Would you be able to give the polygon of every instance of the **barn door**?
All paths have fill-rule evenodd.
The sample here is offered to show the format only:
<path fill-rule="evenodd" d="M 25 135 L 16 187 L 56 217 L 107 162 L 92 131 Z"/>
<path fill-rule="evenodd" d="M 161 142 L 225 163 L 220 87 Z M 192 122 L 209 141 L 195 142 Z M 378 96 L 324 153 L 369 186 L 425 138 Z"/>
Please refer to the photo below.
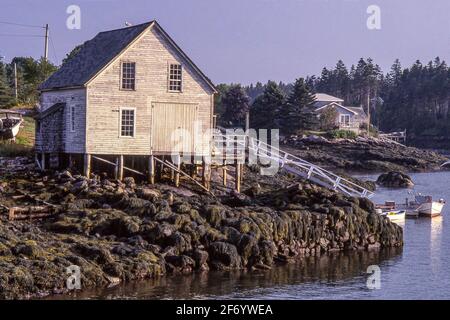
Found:
<path fill-rule="evenodd" d="M 170 103 L 156 102 L 152 104 L 152 118 L 151 141 L 151 145 L 153 153 L 169 153 L 173 152 L 194 153 L 196 144 L 195 129 L 195 124 L 197 120 L 198 104 Z"/>

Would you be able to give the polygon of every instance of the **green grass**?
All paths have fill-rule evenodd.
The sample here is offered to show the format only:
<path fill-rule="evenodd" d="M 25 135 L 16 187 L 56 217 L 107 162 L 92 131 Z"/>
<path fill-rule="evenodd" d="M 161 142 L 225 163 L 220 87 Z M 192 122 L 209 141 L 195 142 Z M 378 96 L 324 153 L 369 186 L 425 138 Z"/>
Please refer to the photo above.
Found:
<path fill-rule="evenodd" d="M 0 156 L 7 157 L 26 156 L 31 155 L 34 147 L 35 139 L 35 123 L 33 118 L 29 117 L 24 117 L 24 120 L 14 143 L 4 141 L 0 141 Z"/>

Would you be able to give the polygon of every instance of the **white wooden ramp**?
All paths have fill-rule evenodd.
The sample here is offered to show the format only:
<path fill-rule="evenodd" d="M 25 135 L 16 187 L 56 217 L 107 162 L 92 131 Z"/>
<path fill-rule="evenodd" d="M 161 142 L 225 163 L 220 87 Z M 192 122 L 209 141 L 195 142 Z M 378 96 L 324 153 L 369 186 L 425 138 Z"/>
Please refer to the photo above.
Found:
<path fill-rule="evenodd" d="M 280 168 L 309 180 L 319 185 L 342 193 L 349 196 L 353 196 L 371 198 L 374 194 L 373 192 L 344 178 L 280 149 L 269 145 L 255 138 L 248 137 L 248 144 L 247 148 L 249 153 L 253 153 L 254 158 L 264 159 L 269 160 L 278 164 Z M 239 144 L 241 148 L 245 148 L 245 140 L 241 139 L 239 135 L 227 135 L 217 132 L 214 136 L 214 141 L 223 145 L 223 143 L 233 145 Z"/>

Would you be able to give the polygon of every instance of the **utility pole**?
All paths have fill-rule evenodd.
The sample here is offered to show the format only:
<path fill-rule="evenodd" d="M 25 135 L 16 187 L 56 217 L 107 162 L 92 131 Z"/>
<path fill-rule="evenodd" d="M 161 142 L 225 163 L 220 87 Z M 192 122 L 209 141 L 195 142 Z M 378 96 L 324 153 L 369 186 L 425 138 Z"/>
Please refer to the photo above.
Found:
<path fill-rule="evenodd" d="M 47 23 L 45 26 L 45 44 L 44 57 L 45 61 L 48 61 L 48 42 L 49 30 L 49 26 Z"/>
<path fill-rule="evenodd" d="M 17 102 L 18 96 L 18 89 L 17 72 L 17 64 L 18 63 L 14 62 L 14 82 L 15 98 Z"/>
<path fill-rule="evenodd" d="M 367 100 L 367 128 L 367 132 L 368 138 L 370 135 L 370 87 L 368 87 Z"/>

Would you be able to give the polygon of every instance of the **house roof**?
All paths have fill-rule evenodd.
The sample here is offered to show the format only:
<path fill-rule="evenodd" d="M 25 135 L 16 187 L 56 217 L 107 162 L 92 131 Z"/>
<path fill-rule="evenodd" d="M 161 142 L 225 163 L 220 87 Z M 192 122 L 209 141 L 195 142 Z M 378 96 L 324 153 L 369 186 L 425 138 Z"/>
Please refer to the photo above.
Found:
<path fill-rule="evenodd" d="M 359 115 L 364 116 L 366 115 L 362 107 L 355 107 L 345 106 L 339 103 L 335 102 L 330 102 L 332 103 L 327 103 L 315 109 L 316 112 L 332 106 L 339 107 L 352 113 L 355 115 Z"/>
<path fill-rule="evenodd" d="M 65 107 L 66 103 L 60 102 L 58 103 L 56 103 L 44 111 L 39 113 L 35 116 L 35 119 L 39 120 L 43 119 L 57 111 Z"/>
<path fill-rule="evenodd" d="M 366 116 L 366 114 L 362 107 L 357 107 L 345 106 L 345 108 L 356 113 L 357 114 L 362 116 Z"/>
<path fill-rule="evenodd" d="M 155 20 L 145 23 L 125 28 L 101 32 L 97 34 L 94 38 L 84 43 L 77 54 L 76 54 L 65 63 L 43 83 L 38 87 L 41 91 L 74 87 L 81 87 L 91 80 L 113 60 L 121 53 L 140 35 L 150 27 L 156 27 L 163 35 L 166 39 L 192 67 L 211 88 L 216 93 L 214 85 L 176 44 Z"/>
<path fill-rule="evenodd" d="M 316 93 L 314 96 L 316 102 L 344 102 L 344 100 L 337 97 L 332 96 L 324 93 Z"/>

